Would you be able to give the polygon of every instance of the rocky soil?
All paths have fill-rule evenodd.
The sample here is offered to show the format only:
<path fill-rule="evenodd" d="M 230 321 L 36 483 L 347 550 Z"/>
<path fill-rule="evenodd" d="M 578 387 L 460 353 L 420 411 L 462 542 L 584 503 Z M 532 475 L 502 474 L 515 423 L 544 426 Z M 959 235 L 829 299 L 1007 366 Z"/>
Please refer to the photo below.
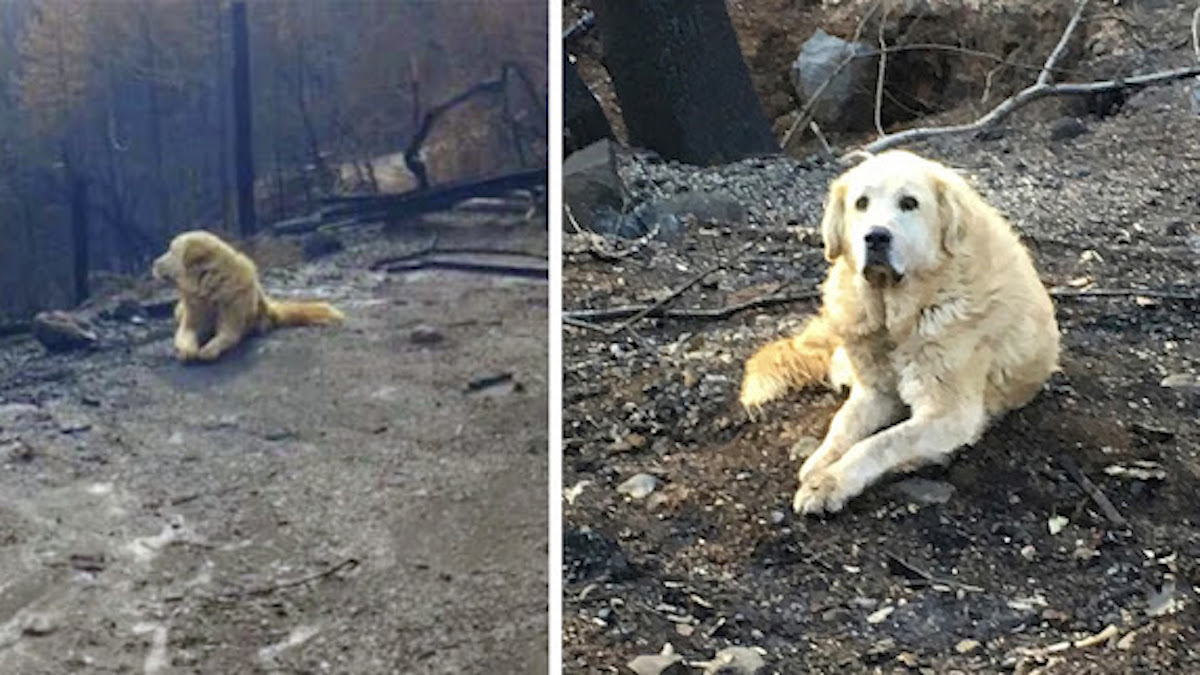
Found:
<path fill-rule="evenodd" d="M 393 274 L 367 271 L 368 262 L 424 244 L 374 233 L 348 236 L 346 249 L 318 262 L 267 272 L 265 286 L 281 296 L 323 296 L 344 310 L 349 320 L 342 327 L 281 330 L 254 340 L 214 365 L 184 367 L 173 359 L 167 318 L 148 318 L 129 305 L 94 322 L 100 345 L 88 352 L 50 356 L 29 337 L 0 341 L 0 673 L 392 673 L 543 672 L 546 668 L 546 514 L 547 285 L 538 281 L 440 271 Z M 488 243 L 546 252 L 543 222 Z M 480 246 L 479 234 L 462 237 Z"/>
<path fill-rule="evenodd" d="M 788 456 L 821 436 L 840 398 L 829 391 L 806 390 L 768 407 L 765 421 L 750 422 L 735 401 L 743 361 L 760 345 L 797 327 L 816 304 L 802 299 L 716 318 L 648 318 L 608 335 L 622 320 L 587 319 L 594 327 L 566 327 L 564 335 L 564 669 L 571 673 L 631 672 L 626 665 L 637 656 L 658 654 L 668 642 L 686 662 L 708 661 L 721 649 L 738 646 L 762 650 L 766 673 L 922 672 L 1171 673 L 1200 670 L 1200 528 L 1200 414 L 1197 258 L 1200 254 L 1200 123 L 1190 111 L 1191 82 L 1139 93 L 1108 118 L 1086 118 L 1065 133 L 1055 105 L 1031 110 L 1020 121 L 985 135 L 926 143 L 914 149 L 962 169 L 1020 230 L 1056 300 L 1063 337 L 1063 370 L 1031 405 L 1004 418 L 950 465 L 883 482 L 833 517 L 800 519 L 789 512 L 798 462 Z M 740 219 L 725 222 L 675 213 L 686 224 L 675 239 L 606 240 L 568 233 L 564 245 L 564 308 L 582 310 L 651 302 L 708 272 L 666 307 L 673 309 L 719 308 L 765 296 L 805 296 L 826 271 L 816 227 L 825 188 L 839 169 L 817 158 L 752 160 L 725 167 L 695 168 L 626 153 L 619 168 L 632 205 L 733 199 L 745 208 Z M 1109 514 L 1082 485 L 1075 466 L 1116 509 Z"/>

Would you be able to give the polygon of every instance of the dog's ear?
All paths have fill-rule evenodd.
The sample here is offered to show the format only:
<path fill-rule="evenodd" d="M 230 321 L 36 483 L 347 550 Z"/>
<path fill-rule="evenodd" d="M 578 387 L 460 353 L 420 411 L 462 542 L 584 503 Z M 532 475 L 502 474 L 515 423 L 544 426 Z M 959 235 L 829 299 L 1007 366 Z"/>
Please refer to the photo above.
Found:
<path fill-rule="evenodd" d="M 933 178 L 934 188 L 938 201 L 938 207 L 941 230 L 941 244 L 944 251 L 951 256 L 958 254 L 961 250 L 966 231 L 970 226 L 970 221 L 977 216 L 981 200 L 962 179 L 956 176 L 936 175 Z"/>
<path fill-rule="evenodd" d="M 844 180 L 839 177 L 831 186 L 827 198 L 821 228 L 825 257 L 830 263 L 842 255 L 843 247 L 843 229 L 847 186 Z"/>

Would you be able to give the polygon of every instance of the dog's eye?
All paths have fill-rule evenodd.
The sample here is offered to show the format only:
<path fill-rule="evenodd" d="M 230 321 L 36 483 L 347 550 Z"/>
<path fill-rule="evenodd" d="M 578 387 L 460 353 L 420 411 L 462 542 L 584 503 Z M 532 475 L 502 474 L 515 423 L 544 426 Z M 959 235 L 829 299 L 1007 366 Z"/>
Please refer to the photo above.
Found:
<path fill-rule="evenodd" d="M 865 211 L 869 203 L 868 197 L 864 196 L 860 196 L 855 203 L 855 208 L 860 211 Z"/>
<path fill-rule="evenodd" d="M 903 196 L 899 201 L 899 206 L 902 211 L 911 211 L 918 208 L 918 202 L 913 196 Z"/>

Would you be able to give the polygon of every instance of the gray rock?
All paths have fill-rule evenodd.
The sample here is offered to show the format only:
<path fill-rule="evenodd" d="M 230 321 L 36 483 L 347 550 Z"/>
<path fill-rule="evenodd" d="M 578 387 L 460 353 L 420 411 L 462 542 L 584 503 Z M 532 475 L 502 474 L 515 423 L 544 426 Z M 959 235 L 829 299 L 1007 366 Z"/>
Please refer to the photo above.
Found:
<path fill-rule="evenodd" d="M 35 318 L 32 325 L 33 336 L 50 352 L 62 352 L 90 348 L 98 342 L 98 336 L 85 322 L 64 311 L 40 312 Z"/>
<path fill-rule="evenodd" d="M 892 487 L 892 492 L 902 499 L 922 506 L 947 503 L 955 491 L 955 487 L 947 482 L 914 477 L 910 477 L 895 483 Z"/>
<path fill-rule="evenodd" d="M 818 29 L 803 45 L 791 71 L 792 85 L 803 104 L 809 102 L 822 86 L 828 81 L 812 109 L 813 118 L 824 130 L 842 130 L 865 129 L 873 126 L 875 80 L 878 74 L 877 58 L 855 58 L 842 67 L 843 62 L 851 55 L 869 53 L 874 50 L 861 43 L 851 43 Z"/>
<path fill-rule="evenodd" d="M 1079 136 L 1087 132 L 1088 128 L 1080 119 L 1072 117 L 1064 117 L 1057 120 L 1050 125 L 1049 133 L 1051 140 L 1058 141 L 1068 140 Z"/>
<path fill-rule="evenodd" d="M 651 494 L 657 487 L 658 481 L 654 476 L 644 473 L 639 473 L 625 481 L 616 488 L 619 493 L 624 494 L 634 499 L 641 499 Z"/>
<path fill-rule="evenodd" d="M 675 653 L 673 646 L 667 643 L 659 654 L 651 655 L 639 655 L 627 663 L 628 668 L 638 675 L 681 675 L 686 672 L 682 657 Z"/>
<path fill-rule="evenodd" d="M 324 257 L 345 249 L 343 242 L 336 236 L 328 232 L 317 230 L 303 239 L 302 248 L 304 259 L 309 261 Z"/>
<path fill-rule="evenodd" d="M 616 147 L 612 141 L 604 138 L 567 157 L 563 164 L 562 171 L 563 202 L 577 223 L 584 229 L 594 230 L 593 223 L 598 213 L 607 212 L 621 213 L 625 204 L 625 189 L 617 170 Z"/>
<path fill-rule="evenodd" d="M 422 324 L 414 328 L 410 334 L 410 341 L 415 344 L 426 346 L 441 343 L 444 339 L 444 335 L 434 327 Z"/>
<path fill-rule="evenodd" d="M 1161 387 L 1186 391 L 1200 391 L 1200 375 L 1180 373 L 1166 376 L 1161 382 Z"/>
<path fill-rule="evenodd" d="M 704 675 L 756 675 L 766 664 L 760 649 L 736 646 L 726 648 L 717 652 L 713 660 L 706 662 L 694 662 L 689 665 L 695 668 L 703 668 Z"/>

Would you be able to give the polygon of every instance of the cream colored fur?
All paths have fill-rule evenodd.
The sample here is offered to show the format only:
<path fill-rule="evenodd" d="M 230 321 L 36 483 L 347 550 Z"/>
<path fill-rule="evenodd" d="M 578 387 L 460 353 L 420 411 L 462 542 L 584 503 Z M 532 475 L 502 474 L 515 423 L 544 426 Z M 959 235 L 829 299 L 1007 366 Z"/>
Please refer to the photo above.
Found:
<path fill-rule="evenodd" d="M 957 448 L 977 442 L 990 420 L 1031 400 L 1058 364 L 1059 335 L 1051 299 L 1040 281 L 1030 257 L 1010 225 L 963 178 L 945 166 L 900 150 L 877 155 L 845 173 L 831 185 L 822 226 L 826 255 L 832 264 L 822 288 L 823 307 L 798 336 L 768 344 L 747 361 L 740 402 L 752 413 L 790 388 L 818 381 L 827 375 L 850 383 L 850 395 L 834 417 L 824 441 L 802 465 L 793 509 L 805 513 L 835 512 L 885 474 L 934 462 L 945 463 Z M 866 273 L 863 238 L 872 227 L 885 227 L 892 235 L 891 267 L 899 277 L 882 279 Z"/>
<path fill-rule="evenodd" d="M 176 284 L 181 298 L 174 309 L 177 326 L 174 343 L 179 358 L 184 361 L 212 361 L 242 341 L 245 337 L 280 326 L 322 324 L 341 321 L 344 315 L 327 303 L 274 301 L 265 295 L 259 283 L 257 268 L 250 259 L 211 233 L 199 230 L 182 233 L 173 239 L 167 252 L 155 260 L 152 270 L 155 277 L 170 279 Z"/>

